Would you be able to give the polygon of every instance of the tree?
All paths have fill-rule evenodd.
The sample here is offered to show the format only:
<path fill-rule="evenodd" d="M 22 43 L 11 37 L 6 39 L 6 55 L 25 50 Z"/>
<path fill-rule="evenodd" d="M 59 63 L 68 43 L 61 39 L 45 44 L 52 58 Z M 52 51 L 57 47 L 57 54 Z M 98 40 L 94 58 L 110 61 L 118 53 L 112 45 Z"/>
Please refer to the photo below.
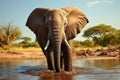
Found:
<path fill-rule="evenodd" d="M 27 37 L 22 37 L 21 40 L 22 38 L 24 43 L 29 43 L 27 42 L 31 41 L 31 38 Z"/>
<path fill-rule="evenodd" d="M 21 47 L 25 48 L 32 47 L 39 47 L 39 45 L 37 41 L 33 42 L 31 42 L 31 38 L 27 37 L 23 37 L 20 39 L 24 40 L 18 44 L 20 48 Z"/>
<path fill-rule="evenodd" d="M 117 30 L 115 35 L 116 35 L 118 40 L 117 40 L 120 45 L 120 30 Z"/>
<path fill-rule="evenodd" d="M 87 38 L 92 38 L 92 40 L 93 40 L 95 44 L 101 44 L 99 43 L 100 41 L 99 40 L 101 37 L 104 38 L 106 34 L 114 33 L 116 30 L 116 29 L 111 27 L 111 26 L 103 24 L 99 24 L 101 25 L 94 26 L 90 28 L 85 31 L 84 32 L 83 36 Z"/>
<path fill-rule="evenodd" d="M 0 47 L 3 47 L 4 45 L 8 45 L 12 43 L 14 41 L 20 38 L 21 36 L 21 32 L 18 27 L 14 27 L 13 24 L 12 26 L 10 22 L 8 25 L 4 26 L 0 26 Z"/>
<path fill-rule="evenodd" d="M 105 35 L 103 39 L 101 36 L 101 41 L 100 45 L 105 46 L 112 45 L 116 45 L 120 44 L 120 30 L 116 30 L 116 32 L 108 34 Z"/>

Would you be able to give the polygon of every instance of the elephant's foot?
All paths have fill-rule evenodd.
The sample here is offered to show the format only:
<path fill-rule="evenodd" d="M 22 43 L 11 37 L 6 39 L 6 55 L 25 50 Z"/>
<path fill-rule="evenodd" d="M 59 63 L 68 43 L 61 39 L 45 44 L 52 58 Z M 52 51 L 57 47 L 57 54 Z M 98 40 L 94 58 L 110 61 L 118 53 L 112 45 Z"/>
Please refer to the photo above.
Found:
<path fill-rule="evenodd" d="M 61 72 L 61 71 L 60 67 L 56 67 L 55 69 L 55 73 L 57 73 Z"/>
<path fill-rule="evenodd" d="M 48 71 L 49 70 L 53 71 L 55 69 L 52 67 L 48 67 Z"/>
<path fill-rule="evenodd" d="M 55 74 L 56 73 L 62 72 L 59 70 L 55 70 Z"/>
<path fill-rule="evenodd" d="M 72 68 L 67 68 L 69 67 L 65 68 L 65 71 L 70 72 L 72 71 Z"/>
<path fill-rule="evenodd" d="M 64 71 L 63 73 L 67 75 L 72 75 L 74 73 L 71 71 Z"/>
<path fill-rule="evenodd" d="M 68 72 L 71 72 L 72 70 L 72 64 L 71 60 L 69 61 L 70 60 L 65 60 L 64 63 L 64 70 Z"/>

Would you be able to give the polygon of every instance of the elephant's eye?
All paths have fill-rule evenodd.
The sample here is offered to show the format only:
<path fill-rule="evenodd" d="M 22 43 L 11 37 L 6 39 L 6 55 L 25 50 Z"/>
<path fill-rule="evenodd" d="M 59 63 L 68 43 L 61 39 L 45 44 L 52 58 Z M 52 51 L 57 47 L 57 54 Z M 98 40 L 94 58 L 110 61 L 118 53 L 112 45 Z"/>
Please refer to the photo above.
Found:
<path fill-rule="evenodd" d="M 64 22 L 64 26 L 67 26 L 67 24 L 68 23 Z"/>
<path fill-rule="evenodd" d="M 66 22 L 63 24 L 66 25 Z"/>
<path fill-rule="evenodd" d="M 45 22 L 46 27 L 47 26 L 49 26 L 49 21 L 47 19 Z"/>
<path fill-rule="evenodd" d="M 47 26 L 50 24 L 46 23 L 46 27 Z"/>

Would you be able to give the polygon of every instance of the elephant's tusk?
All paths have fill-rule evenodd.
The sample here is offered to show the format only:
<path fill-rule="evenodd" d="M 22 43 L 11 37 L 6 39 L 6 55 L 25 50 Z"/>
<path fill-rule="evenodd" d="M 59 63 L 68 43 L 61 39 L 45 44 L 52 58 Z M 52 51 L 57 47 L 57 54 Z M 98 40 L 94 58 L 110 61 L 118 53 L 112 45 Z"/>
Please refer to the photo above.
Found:
<path fill-rule="evenodd" d="M 50 41 L 48 40 L 44 49 L 44 50 L 48 50 L 47 49 L 50 44 Z"/>
<path fill-rule="evenodd" d="M 68 48 L 71 49 L 71 48 L 67 40 L 65 38 L 65 42 Z"/>
<path fill-rule="evenodd" d="M 61 31 L 63 31 L 64 41 L 68 48 L 71 49 L 71 48 L 66 38 L 66 36 L 64 30 Z"/>

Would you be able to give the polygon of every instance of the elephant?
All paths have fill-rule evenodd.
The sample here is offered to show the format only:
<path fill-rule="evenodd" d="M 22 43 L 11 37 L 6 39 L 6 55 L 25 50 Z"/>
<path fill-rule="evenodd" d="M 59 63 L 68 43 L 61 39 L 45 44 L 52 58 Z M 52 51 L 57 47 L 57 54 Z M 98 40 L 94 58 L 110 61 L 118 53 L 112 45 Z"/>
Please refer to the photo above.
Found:
<path fill-rule="evenodd" d="M 69 6 L 71 7 L 60 8 L 62 9 L 54 8 L 56 9 L 42 8 L 37 8 L 32 11 L 27 20 L 26 25 L 28 27 L 34 32 L 37 40 L 46 58 L 47 62 L 48 70 L 52 70 L 56 72 L 61 72 L 61 66 L 64 65 L 64 70 L 69 72 L 72 71 L 72 60 L 71 56 L 72 58 L 71 53 L 72 53 L 71 46 L 71 42 L 88 22 L 89 22 L 87 18 L 83 12 L 77 7 L 73 6 Z"/>

